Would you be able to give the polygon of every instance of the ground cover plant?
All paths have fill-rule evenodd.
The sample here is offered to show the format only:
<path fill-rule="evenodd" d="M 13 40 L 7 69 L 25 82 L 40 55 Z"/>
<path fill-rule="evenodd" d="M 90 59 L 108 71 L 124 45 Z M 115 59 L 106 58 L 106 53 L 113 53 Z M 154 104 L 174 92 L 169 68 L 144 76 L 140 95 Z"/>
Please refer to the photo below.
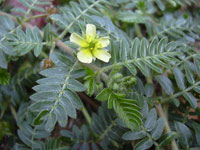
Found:
<path fill-rule="evenodd" d="M 199 42 L 200 26 L 200 1 L 195 0 L 62 0 L 0 0 L 0 7 L 0 131 L 0 150 L 7 150 L 131 150 L 200 150 L 200 110 L 199 106 L 200 82 L 200 46 Z"/>

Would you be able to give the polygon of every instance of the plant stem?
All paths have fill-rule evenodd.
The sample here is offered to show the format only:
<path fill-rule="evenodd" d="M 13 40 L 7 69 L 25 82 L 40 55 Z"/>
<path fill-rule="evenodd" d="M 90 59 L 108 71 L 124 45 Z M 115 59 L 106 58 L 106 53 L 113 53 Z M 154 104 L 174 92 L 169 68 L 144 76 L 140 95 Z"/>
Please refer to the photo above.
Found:
<path fill-rule="evenodd" d="M 159 105 L 156 105 L 156 109 L 158 113 L 158 115 L 164 119 L 165 127 L 165 129 L 167 133 L 170 132 L 171 132 L 171 130 L 168 123 L 168 120 L 165 113 L 164 112 L 161 104 L 157 104 Z M 175 141 L 176 140 L 172 140 L 171 145 L 171 150 L 179 150 L 177 145 Z"/>
<path fill-rule="evenodd" d="M 200 81 L 197 82 L 189 87 L 185 89 L 184 90 L 177 93 L 169 97 L 165 98 L 164 99 L 164 100 L 160 103 L 165 104 L 171 101 L 173 97 L 174 98 L 175 98 L 182 95 L 183 93 L 187 92 L 200 85 Z"/>
<path fill-rule="evenodd" d="M 83 114 L 86 119 L 89 125 L 90 123 L 91 125 L 91 118 L 86 108 L 85 107 L 84 105 L 82 109 Z"/>
<path fill-rule="evenodd" d="M 46 14 L 40 14 L 38 15 L 32 16 L 30 17 L 25 19 L 24 22 L 29 22 L 30 20 L 39 18 L 46 17 L 48 15 Z"/>
<path fill-rule="evenodd" d="M 17 118 L 17 114 L 15 109 L 12 104 L 9 104 L 10 110 L 11 112 L 14 117 L 14 118 L 16 121 L 16 123 L 18 119 Z"/>
<path fill-rule="evenodd" d="M 141 31 L 140 26 L 136 23 L 135 22 L 134 26 L 137 37 L 142 38 L 143 36 L 142 32 Z"/>

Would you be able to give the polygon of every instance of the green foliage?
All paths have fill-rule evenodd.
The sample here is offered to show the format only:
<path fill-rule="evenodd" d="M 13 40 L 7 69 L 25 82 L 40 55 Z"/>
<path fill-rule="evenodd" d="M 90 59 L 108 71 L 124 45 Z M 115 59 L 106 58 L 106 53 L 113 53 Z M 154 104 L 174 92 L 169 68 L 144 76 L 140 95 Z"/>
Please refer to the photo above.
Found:
<path fill-rule="evenodd" d="M 24 14 L 25 16 L 29 15 L 29 13 L 33 10 L 40 12 L 45 12 L 45 9 L 41 7 L 44 5 L 51 5 L 51 2 L 47 1 L 33 0 L 19 0 L 19 1 L 25 8 L 13 8 L 12 10 L 13 12 L 17 12 L 21 14 Z M 26 8 L 28 9 L 26 11 L 25 7 Z"/>
<path fill-rule="evenodd" d="M 119 12 L 117 18 L 122 21 L 124 22 L 131 23 L 145 23 L 149 18 L 145 16 L 141 15 L 143 14 L 138 13 L 134 12 L 136 13 L 129 11 L 125 11 L 127 12 Z"/>
<path fill-rule="evenodd" d="M 16 144 L 15 147 L 16 150 L 18 149 L 22 149 L 19 147 L 23 146 L 22 147 L 29 149 L 29 148 L 40 149 L 42 142 L 39 140 L 48 137 L 50 134 L 44 130 L 44 124 L 39 125 L 37 126 L 33 126 L 33 119 L 34 115 L 28 111 L 28 108 L 29 104 L 27 103 L 23 103 L 20 107 L 18 112 L 17 114 L 17 118 L 19 118 L 17 121 L 19 128 L 17 131 L 17 133 L 20 139 L 24 144 L 25 145 Z"/>
<path fill-rule="evenodd" d="M 30 106 L 30 110 L 33 112 L 38 112 L 38 116 L 36 118 L 37 120 L 39 116 L 39 118 L 46 122 L 45 127 L 46 131 L 50 131 L 49 132 L 53 130 L 56 123 L 58 121 L 61 126 L 64 127 L 66 126 L 68 117 L 69 116 L 73 118 L 76 118 L 76 109 L 80 109 L 82 106 L 81 100 L 75 92 L 80 92 L 85 90 L 85 87 L 78 81 L 75 79 L 80 76 L 74 76 L 74 72 L 76 68 L 77 63 L 72 64 L 72 61 L 68 58 L 59 54 L 55 53 L 52 53 L 51 58 L 54 62 L 56 65 L 56 67 L 47 69 L 40 72 L 40 74 L 46 77 L 37 81 L 40 84 L 32 88 L 38 93 L 33 94 L 30 98 L 35 102 Z"/>
<path fill-rule="evenodd" d="M 1 86 L 2 85 L 9 84 L 10 80 L 10 74 L 5 70 L 0 68 L 0 78 L 1 76 L 0 81 Z"/>
<path fill-rule="evenodd" d="M 164 99 L 164 101 L 171 100 L 175 102 L 176 104 L 177 99 L 175 98 L 181 95 L 185 98 L 185 99 L 193 108 L 197 108 L 197 101 L 194 95 L 190 91 L 194 90 L 195 92 L 199 93 L 199 84 L 198 80 L 197 83 L 194 78 L 197 69 L 194 69 L 198 67 L 191 63 L 190 65 L 193 65 L 194 68 L 192 70 L 189 65 L 188 62 L 187 62 L 183 64 L 186 78 L 185 76 L 184 78 L 183 72 L 180 69 L 176 67 L 173 69 L 173 73 L 175 81 L 176 82 L 173 82 L 168 78 L 164 76 L 157 76 L 156 78 L 160 84 L 163 89 L 163 90 L 169 97 Z M 176 83 L 179 90 L 181 90 L 180 91 L 176 93 L 175 90 L 175 86 L 177 86 L 172 84 L 172 83 Z M 188 87 L 186 87 L 186 85 L 185 81 L 188 81 Z M 177 107 L 179 104 L 180 103 L 177 103 Z"/>
<path fill-rule="evenodd" d="M 97 95 L 96 99 L 101 100 L 99 101 L 104 101 L 108 99 L 108 106 L 110 109 L 113 108 L 122 120 L 126 123 L 129 128 L 138 130 L 140 128 L 142 115 L 141 115 L 139 111 L 141 109 L 136 105 L 136 101 L 131 99 L 127 99 L 123 96 L 120 95 L 116 93 L 114 93 L 110 90 L 109 89 L 105 89 L 98 95 Z"/>
<path fill-rule="evenodd" d="M 121 136 L 125 133 L 126 129 L 125 128 L 121 126 L 121 121 L 118 120 L 117 117 L 113 111 L 107 109 L 105 104 L 103 104 L 98 110 L 98 114 L 93 114 L 92 117 L 92 122 L 90 126 L 88 126 L 84 124 L 80 129 L 76 126 L 73 126 L 72 131 L 65 130 L 61 130 L 61 134 L 65 137 L 69 138 L 72 142 L 71 149 L 84 149 L 89 150 L 90 148 L 93 150 L 107 149 L 109 150 L 113 149 L 117 149 L 121 147 L 122 146 L 118 143 L 123 143 L 123 139 L 122 141 Z"/>
<path fill-rule="evenodd" d="M 199 45 L 200 25 L 199 2 L 192 0 L 101 0 L 74 0 L 62 2 L 55 7 L 51 7 L 52 1 L 34 0 L 18 0 L 23 7 L 14 6 L 11 8 L 6 6 L 9 2 L 2 2 L 0 14 L 0 131 L 0 149 L 5 145 L 7 149 L 22 150 L 68 150 L 117 150 L 128 149 L 145 150 L 149 149 L 164 150 L 170 149 L 175 150 L 182 149 L 195 150 L 200 148 L 199 98 L 200 90 L 200 60 Z M 95 24 L 97 37 L 109 36 L 109 44 L 106 49 L 111 56 L 110 61 L 106 63 L 94 59 L 92 64 L 84 64 L 79 62 L 77 58 L 79 47 L 71 41 L 70 34 L 76 33 L 85 38 L 86 24 Z M 36 25 L 40 19 L 43 23 L 42 27 Z"/>
<path fill-rule="evenodd" d="M 159 149 L 163 146 L 168 145 L 164 143 L 170 143 L 174 136 L 174 134 L 170 135 L 168 135 L 172 133 L 168 133 L 167 132 L 168 136 L 163 135 L 164 131 L 164 119 L 162 118 L 157 118 L 157 114 L 155 109 L 154 108 L 152 109 L 148 112 L 148 107 L 147 103 L 145 103 L 143 109 L 146 112 L 143 112 L 144 119 L 142 124 L 142 128 L 141 130 L 136 132 L 134 131 L 129 131 L 124 134 L 122 138 L 125 140 L 130 140 L 128 141 L 137 140 L 141 140 L 135 145 L 134 149 L 139 150 L 144 150 L 149 148 L 153 146 L 151 145 L 155 145 L 156 148 Z M 169 137 L 173 136 L 172 137 L 172 138 Z"/>
<path fill-rule="evenodd" d="M 6 44 L 5 40 L 8 33 L 12 33 L 14 31 L 12 30 L 15 26 L 14 22 L 9 18 L 5 16 L 0 16 L 0 25 L 1 23 L 0 30 L 1 30 L 0 37 L 0 59 L 1 57 L 0 62 L 0 67 L 3 68 L 7 68 L 8 58 L 7 59 L 6 54 L 12 55 L 13 53 L 14 52 L 10 51 L 10 46 Z"/>
<path fill-rule="evenodd" d="M 56 149 L 61 150 L 68 150 L 68 147 L 67 146 L 63 146 L 62 141 L 61 139 L 49 139 L 45 142 L 47 143 L 45 143 L 41 146 L 41 150 L 52 150 Z"/>
<path fill-rule="evenodd" d="M 159 42 L 157 37 L 155 37 L 150 44 L 149 44 L 147 40 L 143 38 L 144 39 L 140 40 L 137 38 L 132 42 L 131 49 L 127 48 L 126 52 L 122 52 L 122 48 L 120 53 L 119 54 L 119 59 L 123 61 L 122 62 L 130 71 L 134 75 L 136 75 L 136 67 L 146 76 L 150 76 L 150 69 L 158 73 L 162 73 L 163 72 L 162 68 L 170 68 L 170 63 L 175 62 L 177 61 L 176 56 L 180 55 L 180 52 L 176 49 L 179 45 L 178 43 L 174 43 L 174 42 L 167 43 L 167 39 L 164 37 Z M 124 54 L 122 56 L 122 53 L 126 53 Z"/>
<path fill-rule="evenodd" d="M 26 29 L 26 33 L 24 33 L 21 29 L 17 29 L 16 31 L 16 35 L 10 35 L 7 39 L 9 40 L 8 44 L 14 47 L 13 52 L 20 56 L 27 54 L 30 50 L 34 49 L 34 54 L 37 58 L 41 52 L 43 47 L 46 43 L 42 43 L 42 38 L 39 29 L 36 27 L 32 30 L 29 28 Z"/>

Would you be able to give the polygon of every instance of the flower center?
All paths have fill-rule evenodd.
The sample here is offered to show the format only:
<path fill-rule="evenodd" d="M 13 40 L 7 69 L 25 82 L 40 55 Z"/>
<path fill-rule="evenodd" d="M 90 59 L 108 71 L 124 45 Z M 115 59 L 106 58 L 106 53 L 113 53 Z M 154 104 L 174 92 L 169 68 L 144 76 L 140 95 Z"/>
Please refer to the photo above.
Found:
<path fill-rule="evenodd" d="M 89 48 L 92 52 L 95 48 L 96 43 L 94 42 L 90 42 L 89 44 Z"/>

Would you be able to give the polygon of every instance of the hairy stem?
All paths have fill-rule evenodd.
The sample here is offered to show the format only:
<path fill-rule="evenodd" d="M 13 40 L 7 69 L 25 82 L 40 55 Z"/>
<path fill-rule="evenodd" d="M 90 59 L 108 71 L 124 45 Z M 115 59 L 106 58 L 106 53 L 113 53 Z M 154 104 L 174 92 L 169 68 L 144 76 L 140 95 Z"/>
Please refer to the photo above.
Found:
<path fill-rule="evenodd" d="M 165 114 L 161 104 L 157 104 L 159 105 L 156 105 L 156 109 L 158 113 L 158 115 L 164 119 L 165 125 L 165 129 L 167 133 L 170 132 L 171 132 L 171 130 L 168 123 L 168 118 L 166 116 L 166 114 Z M 171 145 L 171 150 L 179 150 L 177 145 L 175 141 L 176 140 L 172 140 Z"/>

